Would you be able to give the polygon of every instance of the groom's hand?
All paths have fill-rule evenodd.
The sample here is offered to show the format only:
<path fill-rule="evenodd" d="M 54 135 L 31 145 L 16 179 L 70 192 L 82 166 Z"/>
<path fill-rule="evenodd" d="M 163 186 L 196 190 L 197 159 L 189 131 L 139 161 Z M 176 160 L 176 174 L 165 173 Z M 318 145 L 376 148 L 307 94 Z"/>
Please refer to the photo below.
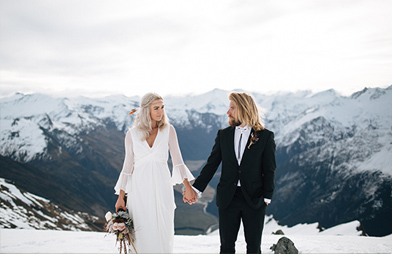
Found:
<path fill-rule="evenodd" d="M 185 203 L 189 203 L 191 205 L 197 202 L 197 194 L 193 189 L 191 186 L 189 188 L 185 188 L 183 192 L 183 200 Z"/>

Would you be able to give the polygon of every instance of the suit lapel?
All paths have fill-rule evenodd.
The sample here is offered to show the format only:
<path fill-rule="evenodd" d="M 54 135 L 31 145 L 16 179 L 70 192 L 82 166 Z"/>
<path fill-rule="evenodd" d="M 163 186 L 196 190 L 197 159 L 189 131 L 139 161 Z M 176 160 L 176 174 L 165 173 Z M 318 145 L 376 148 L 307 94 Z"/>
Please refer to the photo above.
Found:
<path fill-rule="evenodd" d="M 235 163 L 238 164 L 235 152 L 235 144 L 234 140 L 235 132 L 235 127 L 231 127 L 228 134 L 226 135 L 228 136 L 227 141 L 227 146 L 229 150 L 230 154 L 228 155 L 237 162 Z"/>

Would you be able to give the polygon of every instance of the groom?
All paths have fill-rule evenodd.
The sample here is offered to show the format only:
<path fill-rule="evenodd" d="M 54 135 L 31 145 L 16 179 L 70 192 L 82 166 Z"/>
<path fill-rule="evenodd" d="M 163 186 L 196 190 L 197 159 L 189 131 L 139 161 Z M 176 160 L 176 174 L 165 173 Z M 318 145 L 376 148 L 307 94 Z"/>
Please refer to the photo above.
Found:
<path fill-rule="evenodd" d="M 247 253 L 261 253 L 261 242 L 266 206 L 270 203 L 274 189 L 274 178 L 276 165 L 275 158 L 275 144 L 273 132 L 265 129 L 261 123 L 257 107 L 252 97 L 245 93 L 231 93 L 229 97 L 230 103 L 227 114 L 229 119 L 229 127 L 219 130 L 213 147 L 207 162 L 193 184 L 194 191 L 191 189 L 184 192 L 184 201 L 191 204 L 197 200 L 197 195 L 204 191 L 222 161 L 222 168 L 220 180 L 217 187 L 216 202 L 218 207 L 219 215 L 220 253 L 235 253 L 235 244 L 241 222 L 243 223 L 245 240 L 247 245 Z"/>

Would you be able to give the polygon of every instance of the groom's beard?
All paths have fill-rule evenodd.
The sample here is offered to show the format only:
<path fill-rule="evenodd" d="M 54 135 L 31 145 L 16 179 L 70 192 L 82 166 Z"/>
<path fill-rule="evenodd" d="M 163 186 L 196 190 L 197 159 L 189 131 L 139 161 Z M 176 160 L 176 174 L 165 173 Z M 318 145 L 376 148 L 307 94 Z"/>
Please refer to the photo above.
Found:
<path fill-rule="evenodd" d="M 229 121 L 229 125 L 234 127 L 242 125 L 241 124 L 241 122 L 230 116 L 228 116 L 229 120 L 228 123 Z"/>

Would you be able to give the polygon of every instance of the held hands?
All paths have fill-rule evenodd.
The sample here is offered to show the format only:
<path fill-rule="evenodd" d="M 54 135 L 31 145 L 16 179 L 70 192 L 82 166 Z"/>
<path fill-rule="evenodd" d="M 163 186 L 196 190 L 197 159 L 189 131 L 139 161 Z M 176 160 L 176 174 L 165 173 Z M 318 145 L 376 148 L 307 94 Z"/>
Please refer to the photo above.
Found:
<path fill-rule="evenodd" d="M 189 186 L 185 186 L 185 189 L 183 191 L 183 200 L 185 203 L 189 203 L 191 205 L 197 202 L 197 194 L 190 185 Z"/>

